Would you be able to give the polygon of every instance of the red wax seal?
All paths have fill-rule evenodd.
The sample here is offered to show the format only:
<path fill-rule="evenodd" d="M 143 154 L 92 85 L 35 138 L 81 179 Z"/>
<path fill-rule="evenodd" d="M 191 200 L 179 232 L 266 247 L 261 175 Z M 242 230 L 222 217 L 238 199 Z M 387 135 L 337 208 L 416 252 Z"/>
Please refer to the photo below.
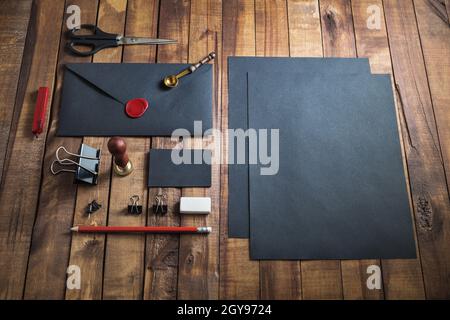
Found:
<path fill-rule="evenodd" d="M 127 115 L 132 118 L 136 118 L 140 117 L 144 114 L 148 107 L 148 102 L 146 99 L 142 98 L 137 98 L 130 100 L 127 102 L 125 110 Z"/>

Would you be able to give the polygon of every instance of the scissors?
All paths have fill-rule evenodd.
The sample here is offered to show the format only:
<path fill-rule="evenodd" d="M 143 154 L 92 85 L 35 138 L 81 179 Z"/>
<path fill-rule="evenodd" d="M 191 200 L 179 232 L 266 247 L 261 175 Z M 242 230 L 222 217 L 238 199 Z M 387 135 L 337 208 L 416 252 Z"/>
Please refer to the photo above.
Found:
<path fill-rule="evenodd" d="M 94 54 L 103 49 L 107 48 L 116 47 L 122 45 L 145 44 L 155 45 L 164 44 L 172 44 L 178 42 L 175 40 L 146 38 L 138 37 L 126 37 L 122 35 L 107 33 L 103 31 L 95 25 L 87 24 L 82 24 L 79 29 L 73 29 L 69 31 L 69 38 L 70 40 L 67 45 L 70 51 L 75 54 L 82 56 L 89 56 Z M 90 34 L 79 34 L 79 30 L 88 30 L 94 32 Z M 89 47 L 92 50 L 78 50 L 75 46 Z"/>

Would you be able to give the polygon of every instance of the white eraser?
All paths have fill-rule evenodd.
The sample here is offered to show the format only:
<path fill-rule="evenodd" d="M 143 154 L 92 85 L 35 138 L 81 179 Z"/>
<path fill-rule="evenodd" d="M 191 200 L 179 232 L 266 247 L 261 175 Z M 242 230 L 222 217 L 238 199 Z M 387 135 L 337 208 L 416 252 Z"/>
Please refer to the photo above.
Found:
<path fill-rule="evenodd" d="M 207 197 L 181 197 L 180 200 L 180 213 L 185 214 L 209 214 L 211 211 L 211 198 Z"/>

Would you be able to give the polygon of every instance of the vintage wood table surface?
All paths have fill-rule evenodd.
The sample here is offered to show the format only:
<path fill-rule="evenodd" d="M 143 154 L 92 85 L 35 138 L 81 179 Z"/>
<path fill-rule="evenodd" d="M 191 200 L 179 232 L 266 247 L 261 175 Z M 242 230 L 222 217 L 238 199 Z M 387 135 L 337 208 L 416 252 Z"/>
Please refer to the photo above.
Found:
<path fill-rule="evenodd" d="M 436 10 L 425 0 L 112 0 L 0 0 L 0 163 L 1 167 L 0 220 L 0 299 L 7 299 L 259 299 L 421 299 L 450 298 L 450 56 L 449 1 L 442 1 L 442 10 Z M 124 214 L 129 195 L 140 194 L 145 208 L 151 206 L 158 190 L 146 188 L 146 156 L 150 148 L 168 147 L 173 143 L 167 138 L 128 138 L 129 153 L 137 171 L 123 179 L 111 174 L 112 159 L 106 148 L 107 138 L 62 138 L 56 136 L 64 64 L 70 62 L 194 62 L 211 51 L 216 51 L 213 116 L 214 128 L 227 129 L 227 57 L 231 55 L 313 57 L 369 57 L 372 73 L 390 73 L 394 76 L 397 108 L 412 205 L 419 256 L 416 260 L 249 261 L 248 240 L 227 238 L 227 165 L 213 165 L 211 188 L 166 189 L 170 206 L 167 216 L 155 216 L 150 209 L 138 217 Z M 168 46 L 131 46 L 103 50 L 92 58 L 73 57 L 65 51 L 66 9 L 71 5 L 78 5 L 81 10 L 81 23 L 96 24 L 106 31 L 129 35 L 177 39 L 179 44 Z M 68 175 L 53 176 L 48 169 L 60 144 L 76 151 L 82 141 L 102 150 L 100 183 L 96 186 L 76 186 Z M 100 225 L 207 225 L 214 229 L 210 236 L 182 235 L 71 235 L 68 231 L 73 224 L 86 224 L 94 222 Z M 46 131 L 36 139 L 30 134 L 37 89 L 41 86 L 50 86 L 51 93 Z M 179 216 L 175 203 L 182 196 L 211 196 L 213 209 L 208 217 Z M 366 284 L 369 265 L 379 265 L 382 271 L 382 289 L 369 290 Z M 78 265 L 81 271 L 81 286 L 79 290 L 66 288 L 67 273 L 69 265 Z M 85 213 L 86 204 L 96 198 L 104 207 L 89 220 Z"/>

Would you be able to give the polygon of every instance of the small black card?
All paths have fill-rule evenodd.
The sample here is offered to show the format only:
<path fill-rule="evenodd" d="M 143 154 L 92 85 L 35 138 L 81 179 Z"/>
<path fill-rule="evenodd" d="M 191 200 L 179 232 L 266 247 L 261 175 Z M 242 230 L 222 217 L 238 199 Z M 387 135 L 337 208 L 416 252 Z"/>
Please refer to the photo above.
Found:
<path fill-rule="evenodd" d="M 211 187 L 211 150 L 189 149 L 151 149 L 149 155 L 149 164 L 148 187 Z"/>

